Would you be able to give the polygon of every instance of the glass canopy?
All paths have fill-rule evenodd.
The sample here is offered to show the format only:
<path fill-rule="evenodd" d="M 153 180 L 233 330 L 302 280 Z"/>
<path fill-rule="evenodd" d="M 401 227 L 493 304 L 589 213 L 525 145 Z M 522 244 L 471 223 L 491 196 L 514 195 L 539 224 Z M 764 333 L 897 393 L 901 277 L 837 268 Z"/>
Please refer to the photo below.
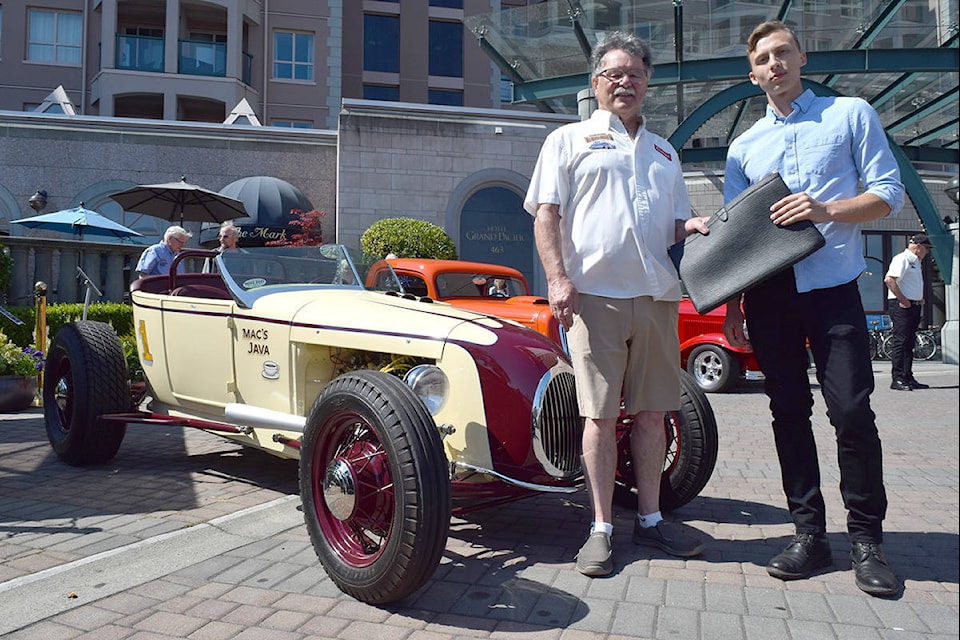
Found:
<path fill-rule="evenodd" d="M 762 115 L 766 103 L 756 88 L 737 86 L 747 82 L 746 37 L 763 20 L 781 19 L 795 29 L 809 55 L 804 77 L 821 85 L 821 90 L 865 98 L 876 108 L 886 129 L 914 162 L 948 165 L 958 163 L 958 0 L 699 0 L 596 0 L 592 1 L 550 0 L 535 4 L 467 18 L 465 24 L 512 85 L 513 102 L 551 112 L 577 114 L 577 92 L 589 87 L 589 54 L 592 46 L 607 31 L 621 29 L 637 33 L 652 46 L 655 71 L 644 106 L 650 129 L 668 137 L 689 117 L 697 128 L 681 140 L 685 162 L 721 161 L 727 144 Z M 727 88 L 744 95 L 704 115 L 696 110 Z"/>

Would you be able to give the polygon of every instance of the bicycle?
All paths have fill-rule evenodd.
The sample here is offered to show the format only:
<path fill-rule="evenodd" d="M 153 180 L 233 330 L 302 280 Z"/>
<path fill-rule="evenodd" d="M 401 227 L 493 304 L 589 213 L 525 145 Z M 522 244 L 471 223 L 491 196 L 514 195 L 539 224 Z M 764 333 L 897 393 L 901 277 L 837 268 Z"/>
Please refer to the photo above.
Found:
<path fill-rule="evenodd" d="M 882 350 L 882 347 L 889 338 L 892 327 L 890 317 L 886 315 L 878 315 L 876 316 L 868 316 L 867 320 L 869 327 L 869 347 L 871 360 L 880 359 L 890 359 L 886 351 Z"/>
<path fill-rule="evenodd" d="M 938 350 L 938 346 L 935 332 L 929 329 L 918 329 L 916 333 L 916 338 L 913 353 L 914 360 L 931 360 L 936 354 Z M 890 359 L 892 354 L 892 329 L 887 330 L 880 330 L 876 332 L 879 336 L 876 349 L 877 357 L 884 359 Z M 873 331 L 871 334 L 871 347 L 873 347 L 874 341 Z"/>

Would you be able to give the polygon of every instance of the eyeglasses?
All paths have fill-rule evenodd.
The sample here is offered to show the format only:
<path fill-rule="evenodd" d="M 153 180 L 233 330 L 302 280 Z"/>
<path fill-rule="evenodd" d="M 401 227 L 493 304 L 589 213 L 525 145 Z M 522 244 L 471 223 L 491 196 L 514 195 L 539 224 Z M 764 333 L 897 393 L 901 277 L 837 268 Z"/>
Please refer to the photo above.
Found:
<path fill-rule="evenodd" d="M 632 83 L 637 83 L 648 80 L 648 75 L 646 70 L 611 68 L 599 72 L 597 75 L 605 78 L 614 83 L 621 82 L 625 76 Z"/>

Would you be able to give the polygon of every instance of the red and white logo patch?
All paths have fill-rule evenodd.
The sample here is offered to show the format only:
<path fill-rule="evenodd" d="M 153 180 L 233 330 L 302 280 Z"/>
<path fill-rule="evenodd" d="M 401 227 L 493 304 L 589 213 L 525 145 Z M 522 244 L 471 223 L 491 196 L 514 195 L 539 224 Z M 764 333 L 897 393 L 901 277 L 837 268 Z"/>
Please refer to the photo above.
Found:
<path fill-rule="evenodd" d="M 656 144 L 654 144 L 654 148 L 661 154 L 670 161 L 672 161 L 672 154 L 669 153 L 660 147 Z"/>

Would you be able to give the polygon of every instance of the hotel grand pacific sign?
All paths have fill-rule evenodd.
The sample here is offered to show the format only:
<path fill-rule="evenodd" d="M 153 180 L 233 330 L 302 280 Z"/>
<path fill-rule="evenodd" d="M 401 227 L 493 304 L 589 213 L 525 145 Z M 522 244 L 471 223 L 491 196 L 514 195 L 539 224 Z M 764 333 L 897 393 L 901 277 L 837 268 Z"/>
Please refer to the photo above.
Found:
<path fill-rule="evenodd" d="M 464 260 L 489 263 L 513 267 L 522 272 L 529 282 L 533 283 L 535 249 L 533 231 L 533 217 L 523 210 L 520 196 L 502 187 L 494 187 L 483 190 L 481 199 L 477 193 L 467 201 L 461 213 L 460 226 L 460 257 Z"/>

